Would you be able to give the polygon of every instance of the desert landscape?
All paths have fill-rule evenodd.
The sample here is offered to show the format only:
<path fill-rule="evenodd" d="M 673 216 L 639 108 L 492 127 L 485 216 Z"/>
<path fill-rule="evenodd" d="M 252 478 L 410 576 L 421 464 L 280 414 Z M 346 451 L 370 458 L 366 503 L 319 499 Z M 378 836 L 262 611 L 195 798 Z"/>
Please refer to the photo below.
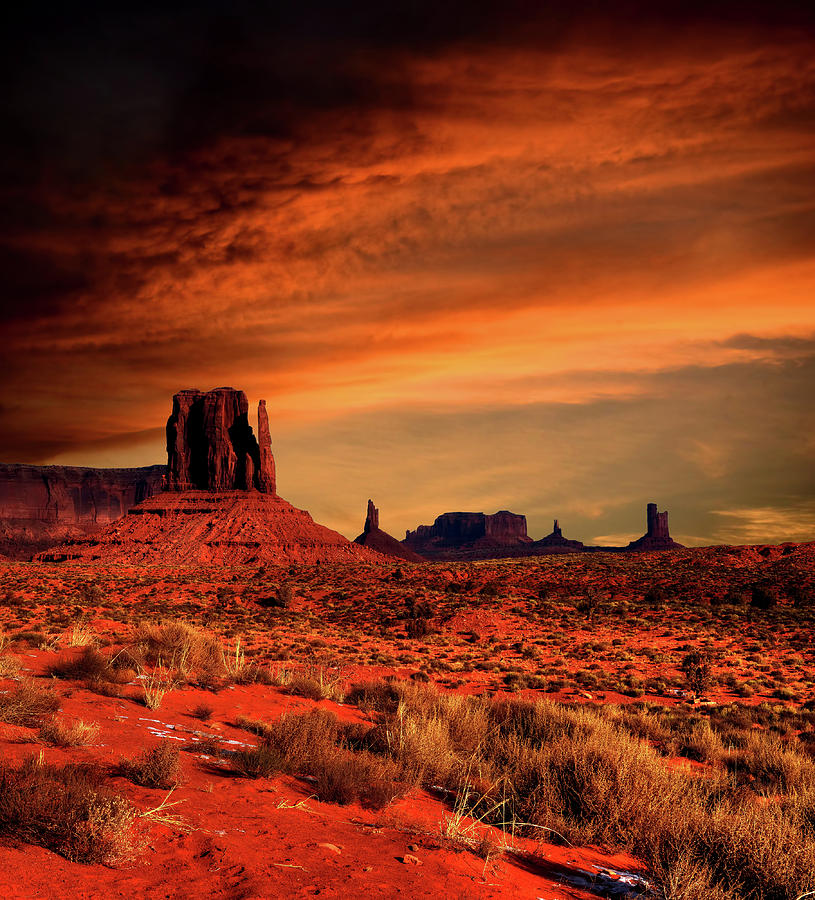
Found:
<path fill-rule="evenodd" d="M 54 3 L 44 0 L 5 9 L 0 114 L 0 900 L 815 900 L 815 3 L 798 0 L 501 0 L 223 0 Z"/>
<path fill-rule="evenodd" d="M 513 515 L 456 517 L 457 554 L 496 557 L 428 561 L 382 530 L 373 501 L 357 543 L 322 526 L 278 496 L 265 404 L 260 403 L 256 439 L 242 390 L 177 393 L 167 425 L 168 464 L 156 491 L 110 523 L 23 560 L 2 559 L 0 701 L 2 880 L 7 897 L 275 897 L 280 896 L 797 898 L 812 884 L 815 859 L 815 543 L 681 548 L 667 536 L 667 514 L 648 506 L 648 534 L 626 550 L 576 547 L 554 531 L 546 552 L 523 534 L 530 555 L 519 556 Z"/>

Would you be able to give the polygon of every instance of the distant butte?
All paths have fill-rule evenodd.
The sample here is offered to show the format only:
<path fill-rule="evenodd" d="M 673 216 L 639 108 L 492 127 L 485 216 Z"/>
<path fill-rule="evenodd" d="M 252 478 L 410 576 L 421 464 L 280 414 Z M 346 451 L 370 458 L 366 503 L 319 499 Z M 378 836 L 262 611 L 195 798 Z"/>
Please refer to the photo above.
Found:
<path fill-rule="evenodd" d="M 684 546 L 672 540 L 669 533 L 668 524 L 668 511 L 658 512 L 657 504 L 652 502 L 647 504 L 646 517 L 647 532 L 644 536 L 630 543 L 626 549 L 631 550 L 647 551 L 680 549 Z"/>
<path fill-rule="evenodd" d="M 166 471 L 165 465 L 130 468 L 96 468 L 52 465 L 42 466 L 15 464 L 0 464 L 0 552 L 12 558 L 30 559 L 33 554 L 68 539 L 86 537 L 125 515 L 132 506 L 161 491 Z"/>
<path fill-rule="evenodd" d="M 527 532 L 526 517 L 503 510 L 493 514 L 466 512 L 448 512 L 437 517 L 432 525 L 420 525 L 413 531 L 407 531 L 403 544 L 412 550 L 430 559 L 466 559 L 495 558 L 514 555 L 529 555 L 533 543 Z"/>
<path fill-rule="evenodd" d="M 276 494 L 275 472 L 265 402 L 260 400 L 258 411 L 258 442 L 248 422 L 248 403 L 244 392 L 230 388 L 219 388 L 209 392 L 187 390 L 176 393 L 167 426 L 168 463 L 165 490 L 130 509 L 127 515 L 90 537 L 75 539 L 37 555 L 42 561 L 101 560 L 132 564 L 151 563 L 232 565 L 250 563 L 291 562 L 295 563 L 381 561 L 382 556 L 313 521 L 308 512 L 296 508 Z"/>
<path fill-rule="evenodd" d="M 423 557 L 379 527 L 379 510 L 375 507 L 373 500 L 368 499 L 367 514 L 363 532 L 355 539 L 355 543 L 376 551 L 384 555 L 414 562 L 420 562 L 425 561 Z"/>
<path fill-rule="evenodd" d="M 564 538 L 559 524 L 558 519 L 554 519 L 553 530 L 551 533 L 540 540 L 534 542 L 535 549 L 543 552 L 554 553 L 560 553 L 579 552 L 584 550 L 584 544 L 579 541 Z"/>

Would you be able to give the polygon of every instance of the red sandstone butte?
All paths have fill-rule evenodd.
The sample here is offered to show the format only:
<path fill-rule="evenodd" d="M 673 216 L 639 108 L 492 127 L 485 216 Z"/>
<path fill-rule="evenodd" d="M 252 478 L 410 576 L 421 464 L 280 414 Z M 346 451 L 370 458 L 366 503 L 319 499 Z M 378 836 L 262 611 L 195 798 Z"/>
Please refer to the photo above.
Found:
<path fill-rule="evenodd" d="M 183 390 L 174 395 L 172 412 L 166 426 L 168 456 L 167 488 L 172 491 L 197 490 L 225 491 L 232 490 L 257 490 L 263 493 L 275 493 L 275 470 L 265 401 L 260 401 L 258 409 L 258 440 L 254 434 L 248 420 L 248 401 L 243 391 L 225 387 L 206 392 L 195 390 Z"/>
<path fill-rule="evenodd" d="M 503 510 L 493 514 L 466 512 L 448 512 L 437 517 L 432 525 L 419 525 L 415 531 L 407 531 L 404 545 L 430 559 L 440 559 L 489 558 L 501 555 L 533 554 L 532 539 L 528 536 L 525 516 Z"/>
<path fill-rule="evenodd" d="M 646 517 L 647 531 L 644 536 L 630 543 L 627 548 L 629 550 L 655 551 L 663 550 L 679 549 L 683 547 L 670 537 L 668 526 L 668 511 L 658 512 L 657 504 L 652 502 L 647 504 L 647 513 Z"/>
<path fill-rule="evenodd" d="M 384 555 L 402 559 L 413 562 L 423 562 L 424 558 L 389 534 L 381 530 L 379 526 L 379 511 L 369 498 L 368 503 L 366 520 L 362 534 L 357 537 L 354 542 Z"/>
<path fill-rule="evenodd" d="M 212 391 L 185 390 L 175 394 L 167 428 L 168 460 L 166 490 L 131 508 L 126 515 L 91 537 L 79 537 L 37 555 L 42 561 L 97 560 L 128 564 L 158 563 L 232 565 L 277 562 L 383 562 L 382 556 L 315 522 L 308 513 L 293 506 L 275 493 L 275 470 L 265 401 L 260 401 L 258 412 L 258 442 L 248 422 L 248 402 L 245 393 L 231 388 L 219 388 Z"/>

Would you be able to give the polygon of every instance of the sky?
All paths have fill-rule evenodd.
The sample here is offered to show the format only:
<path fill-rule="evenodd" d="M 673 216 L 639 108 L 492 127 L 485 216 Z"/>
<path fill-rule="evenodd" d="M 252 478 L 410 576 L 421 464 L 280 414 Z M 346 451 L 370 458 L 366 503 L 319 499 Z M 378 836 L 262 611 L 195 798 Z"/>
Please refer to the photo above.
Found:
<path fill-rule="evenodd" d="M 621 544 L 643 533 L 646 501 L 670 510 L 671 535 L 687 545 L 815 540 L 815 11 L 810 4 L 774 3 L 412 2 L 235 3 L 31 5 L 8 14 L 0 103 L 0 262 L 1 308 L 0 461 L 126 467 L 165 461 L 164 426 L 176 390 L 230 386 L 267 401 L 281 495 L 351 538 L 360 532 L 369 496 L 380 506 L 382 527 L 398 537 L 448 510 L 525 513 L 532 537 L 542 537 L 558 516 L 565 535 L 589 543 Z"/>

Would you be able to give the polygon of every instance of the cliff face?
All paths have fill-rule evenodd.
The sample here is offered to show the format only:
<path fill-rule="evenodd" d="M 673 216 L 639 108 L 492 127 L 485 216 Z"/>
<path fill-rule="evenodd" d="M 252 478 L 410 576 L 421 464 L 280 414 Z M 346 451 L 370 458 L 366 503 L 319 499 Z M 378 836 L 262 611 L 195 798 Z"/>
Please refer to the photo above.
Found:
<path fill-rule="evenodd" d="M 65 539 L 88 535 L 126 514 L 131 507 L 161 490 L 166 468 L 162 465 L 139 468 L 108 469 L 61 466 L 40 466 L 0 464 L 0 553 L 16 558 L 28 558 L 35 552 Z"/>
<path fill-rule="evenodd" d="M 248 420 L 248 403 L 245 392 L 231 388 L 218 388 L 211 391 L 183 390 L 174 395 L 172 411 L 166 426 L 168 461 L 167 489 L 173 491 L 198 490 L 222 491 L 251 490 L 274 494 L 276 489 L 275 470 L 268 420 L 264 401 L 260 401 L 258 409 L 258 439 L 254 434 Z"/>
<path fill-rule="evenodd" d="M 446 513 L 437 517 L 432 525 L 419 525 L 415 531 L 408 531 L 403 543 L 416 552 L 428 558 L 445 559 L 468 558 L 487 558 L 500 556 L 505 549 L 511 555 L 518 550 L 529 546 L 532 542 L 528 535 L 526 517 L 504 510 L 491 515 L 482 513 L 456 512 Z"/>

